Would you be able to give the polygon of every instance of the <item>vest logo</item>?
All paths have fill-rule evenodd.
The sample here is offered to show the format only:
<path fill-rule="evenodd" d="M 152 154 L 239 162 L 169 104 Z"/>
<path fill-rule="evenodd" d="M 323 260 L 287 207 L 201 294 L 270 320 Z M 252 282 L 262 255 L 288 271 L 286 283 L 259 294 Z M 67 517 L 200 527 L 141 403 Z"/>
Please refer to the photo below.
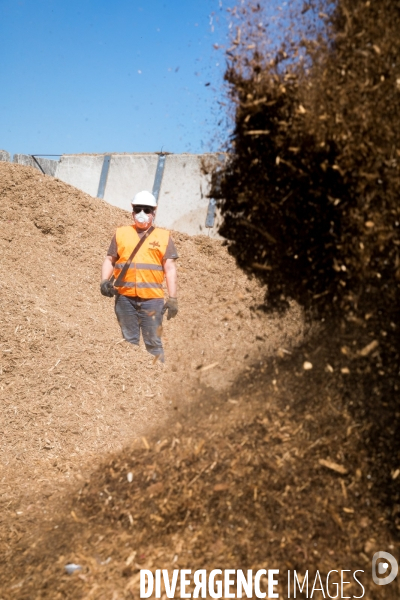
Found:
<path fill-rule="evenodd" d="M 160 248 L 160 245 L 158 241 L 154 241 L 154 242 L 149 243 L 149 246 L 153 246 L 153 249 L 157 247 Z"/>

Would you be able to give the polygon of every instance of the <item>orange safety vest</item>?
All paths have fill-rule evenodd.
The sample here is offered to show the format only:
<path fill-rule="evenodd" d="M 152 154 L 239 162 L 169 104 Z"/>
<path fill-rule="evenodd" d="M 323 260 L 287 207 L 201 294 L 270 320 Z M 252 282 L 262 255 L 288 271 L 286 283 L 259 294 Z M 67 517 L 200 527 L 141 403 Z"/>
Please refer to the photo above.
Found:
<path fill-rule="evenodd" d="M 164 294 L 162 285 L 164 280 L 163 259 L 167 248 L 170 235 L 169 231 L 159 228 L 155 228 L 138 251 L 129 267 L 124 279 L 124 287 L 119 287 L 118 291 L 121 295 L 130 296 L 137 296 L 145 299 L 158 298 L 164 298 Z M 130 255 L 140 240 L 140 238 L 134 226 L 123 226 L 116 229 L 116 234 L 117 250 L 119 258 L 114 266 L 114 277 L 117 278 L 120 272 L 128 260 Z"/>

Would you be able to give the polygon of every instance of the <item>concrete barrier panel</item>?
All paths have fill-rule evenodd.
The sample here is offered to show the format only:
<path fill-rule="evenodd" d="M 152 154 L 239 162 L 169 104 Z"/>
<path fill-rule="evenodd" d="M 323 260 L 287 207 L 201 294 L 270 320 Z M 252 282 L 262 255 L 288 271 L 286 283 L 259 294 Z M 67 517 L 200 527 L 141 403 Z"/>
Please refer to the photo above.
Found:
<path fill-rule="evenodd" d="M 63 155 L 58 164 L 55 175 L 59 179 L 95 197 L 97 196 L 98 189 L 104 156 L 99 154 L 91 155 Z"/>
<path fill-rule="evenodd" d="M 211 230 L 206 230 L 205 225 L 209 200 L 208 195 L 210 186 L 209 177 L 203 174 L 201 170 L 201 164 L 204 159 L 210 160 L 210 155 L 173 154 L 167 155 L 158 205 L 157 218 L 157 225 L 194 235 L 202 233 L 211 234 Z"/>
<path fill-rule="evenodd" d="M 154 154 L 131 154 L 123 155 L 113 154 L 111 158 L 107 182 L 105 190 L 104 199 L 111 204 L 126 210 L 131 211 L 131 206 L 130 202 L 134 196 L 138 191 L 145 190 L 152 191 L 153 184 L 157 167 L 158 155 Z"/>
<path fill-rule="evenodd" d="M 41 157 L 33 157 L 32 155 L 18 154 L 14 154 L 13 158 L 13 162 L 15 163 L 33 167 L 46 174 L 46 175 L 55 176 L 59 161 L 49 159 Z"/>
<path fill-rule="evenodd" d="M 209 176 L 202 172 L 202 163 L 212 164 L 217 161 L 217 155 L 213 154 L 200 155 L 188 154 L 167 154 L 159 197 L 156 224 L 161 227 L 172 229 L 191 235 L 202 234 L 217 237 L 217 227 L 205 228 L 209 200 L 208 195 L 210 187 Z M 158 162 L 158 153 L 140 154 L 112 154 L 104 194 L 104 200 L 113 205 L 128 211 L 132 210 L 130 201 L 137 192 L 143 190 L 152 191 Z M 95 197 L 97 196 L 104 155 L 63 155 L 57 166 L 56 177 Z"/>
<path fill-rule="evenodd" d="M 10 155 L 7 151 L 3 150 L 0 150 L 0 161 L 10 162 Z"/>

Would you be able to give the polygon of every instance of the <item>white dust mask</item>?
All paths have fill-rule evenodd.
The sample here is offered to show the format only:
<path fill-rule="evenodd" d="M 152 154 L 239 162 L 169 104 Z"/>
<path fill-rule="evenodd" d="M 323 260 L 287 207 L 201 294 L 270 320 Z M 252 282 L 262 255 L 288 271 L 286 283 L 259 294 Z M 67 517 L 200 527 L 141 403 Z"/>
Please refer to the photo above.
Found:
<path fill-rule="evenodd" d="M 148 224 L 150 220 L 151 214 L 147 214 L 142 210 L 140 213 L 136 214 L 135 213 L 134 220 L 139 224 Z"/>

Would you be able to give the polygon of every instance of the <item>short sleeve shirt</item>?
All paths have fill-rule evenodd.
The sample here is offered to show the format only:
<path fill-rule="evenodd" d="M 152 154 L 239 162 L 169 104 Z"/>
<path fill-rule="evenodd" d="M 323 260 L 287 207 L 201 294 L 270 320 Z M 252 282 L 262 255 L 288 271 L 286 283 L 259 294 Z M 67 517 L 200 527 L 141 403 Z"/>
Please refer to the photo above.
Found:
<path fill-rule="evenodd" d="M 168 243 L 165 254 L 163 258 L 164 260 L 169 259 L 177 259 L 178 255 L 177 250 L 171 235 L 170 234 Z M 107 254 L 109 256 L 111 256 L 117 260 L 119 259 L 117 248 L 116 235 L 114 234 L 109 247 Z M 141 239 L 146 232 L 141 232 L 136 231 Z"/>

